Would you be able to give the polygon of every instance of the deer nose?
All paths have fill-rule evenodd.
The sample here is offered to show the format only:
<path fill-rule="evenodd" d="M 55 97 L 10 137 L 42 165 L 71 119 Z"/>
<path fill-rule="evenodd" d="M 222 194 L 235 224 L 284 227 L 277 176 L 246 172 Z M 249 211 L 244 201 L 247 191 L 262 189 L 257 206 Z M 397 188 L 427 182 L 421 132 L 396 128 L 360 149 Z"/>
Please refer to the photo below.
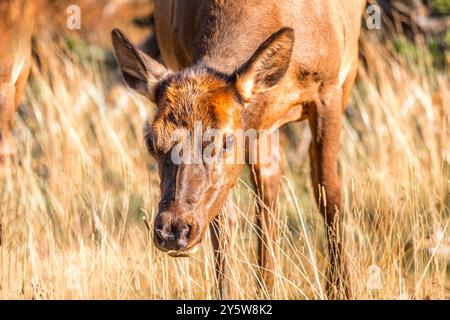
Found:
<path fill-rule="evenodd" d="M 155 241 L 158 247 L 167 250 L 173 250 L 178 251 L 182 250 L 186 247 L 189 242 L 191 235 L 192 226 L 184 222 L 166 223 L 161 219 L 157 219 L 155 226 Z"/>

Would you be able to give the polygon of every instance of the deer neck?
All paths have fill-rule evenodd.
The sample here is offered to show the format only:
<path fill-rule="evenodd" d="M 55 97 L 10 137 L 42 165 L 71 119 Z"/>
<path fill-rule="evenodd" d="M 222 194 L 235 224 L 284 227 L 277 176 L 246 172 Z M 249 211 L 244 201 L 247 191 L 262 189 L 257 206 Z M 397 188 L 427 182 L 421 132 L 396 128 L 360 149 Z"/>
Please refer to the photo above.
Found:
<path fill-rule="evenodd" d="M 202 63 L 220 72 L 227 74 L 231 74 L 244 64 L 251 56 L 262 42 L 266 40 L 270 35 L 281 27 L 278 17 L 276 4 L 251 0 L 246 2 L 238 1 L 230 1 L 214 0 L 209 2 L 209 7 L 204 8 L 201 19 L 197 23 L 197 27 L 201 34 L 197 39 L 201 39 L 197 43 L 195 52 L 193 57 L 194 63 Z M 255 10 L 254 4 L 258 4 L 258 10 Z M 264 23 L 259 23 L 259 21 L 264 21 Z"/>

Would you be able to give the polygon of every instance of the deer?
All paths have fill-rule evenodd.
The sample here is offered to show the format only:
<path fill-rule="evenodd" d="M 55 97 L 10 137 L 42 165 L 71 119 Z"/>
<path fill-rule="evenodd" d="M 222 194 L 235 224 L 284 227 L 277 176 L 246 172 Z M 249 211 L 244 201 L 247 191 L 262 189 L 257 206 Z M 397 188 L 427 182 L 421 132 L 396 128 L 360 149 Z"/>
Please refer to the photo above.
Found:
<path fill-rule="evenodd" d="M 154 8 L 155 30 L 163 65 L 136 47 L 120 29 L 112 30 L 112 41 L 116 58 L 124 80 L 130 89 L 147 98 L 148 103 L 156 106 L 156 114 L 151 124 L 145 126 L 145 142 L 149 153 L 158 163 L 161 197 L 153 228 L 153 239 L 156 247 L 172 256 L 188 256 L 199 246 L 209 227 L 214 253 L 217 284 L 219 298 L 225 299 L 234 298 L 235 293 L 231 284 L 232 259 L 230 255 L 237 224 L 236 211 L 231 208 L 230 191 L 235 185 L 245 164 L 222 161 L 238 146 L 230 129 L 263 129 L 270 136 L 287 123 L 308 121 L 312 136 L 309 152 L 312 184 L 319 211 L 325 220 L 329 259 L 326 292 L 330 299 L 350 299 L 352 295 L 351 279 L 344 247 L 341 190 L 338 172 L 338 155 L 342 116 L 356 78 L 358 62 L 358 43 L 365 0 L 338 1 L 334 0 L 279 0 L 156 0 Z M 256 218 L 259 241 L 258 250 L 259 275 L 263 286 L 270 295 L 275 285 L 275 268 L 279 250 L 277 246 L 279 211 L 277 207 L 280 188 L 281 170 L 265 170 L 266 163 L 259 163 L 257 158 L 250 166 L 254 188 L 260 200 L 256 209 Z M 177 140 L 171 138 L 178 128 L 192 133 L 196 122 L 216 130 L 221 138 L 213 142 L 221 156 L 208 163 L 175 163 L 170 155 L 177 144 Z M 281 150 L 270 155 L 271 162 L 281 158 Z M 255 144 L 261 143 L 258 136 Z"/>
<path fill-rule="evenodd" d="M 36 13 L 40 1 L 14 0 L 5 0 L 0 2 L 0 174 L 3 175 L 10 173 L 15 152 L 15 145 L 12 133 L 15 113 L 19 106 L 21 99 L 30 71 L 32 60 L 32 36 L 35 24 Z"/>

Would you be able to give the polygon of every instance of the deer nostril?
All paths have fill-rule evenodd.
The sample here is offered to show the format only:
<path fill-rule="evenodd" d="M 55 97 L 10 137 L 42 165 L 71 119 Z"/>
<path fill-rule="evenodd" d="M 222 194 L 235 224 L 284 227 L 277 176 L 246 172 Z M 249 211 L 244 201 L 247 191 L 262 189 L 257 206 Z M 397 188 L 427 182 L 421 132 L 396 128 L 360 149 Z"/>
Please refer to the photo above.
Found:
<path fill-rule="evenodd" d="M 166 241 L 166 234 L 163 229 L 163 226 L 160 224 L 159 224 L 155 226 L 156 235 L 157 239 L 160 244 L 164 242 L 165 239 Z"/>
<path fill-rule="evenodd" d="M 188 242 L 190 234 L 190 231 L 191 227 L 187 225 L 185 226 L 179 227 L 173 231 L 173 238 L 176 243 L 177 243 L 179 247 L 185 247 Z"/>
<path fill-rule="evenodd" d="M 185 235 L 186 239 L 190 239 L 191 234 L 192 230 L 192 225 L 187 225 L 187 227 L 185 231 L 186 233 Z"/>

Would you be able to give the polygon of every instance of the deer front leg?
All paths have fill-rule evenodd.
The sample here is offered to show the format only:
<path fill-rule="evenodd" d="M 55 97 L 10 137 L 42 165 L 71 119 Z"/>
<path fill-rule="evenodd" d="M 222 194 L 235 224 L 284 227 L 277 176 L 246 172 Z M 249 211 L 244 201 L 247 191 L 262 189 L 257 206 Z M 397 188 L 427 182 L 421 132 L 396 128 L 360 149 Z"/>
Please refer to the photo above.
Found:
<path fill-rule="evenodd" d="M 253 180 L 256 192 L 259 198 L 257 209 L 257 230 L 259 243 L 258 248 L 258 261 L 260 268 L 261 285 L 265 285 L 266 292 L 271 294 L 273 290 L 275 282 L 275 269 L 277 260 L 279 255 L 277 242 L 279 237 L 278 212 L 277 208 L 281 174 L 280 153 L 280 146 L 274 147 L 279 142 L 278 135 L 272 135 L 270 139 L 271 143 L 271 147 L 264 146 L 263 148 L 259 148 L 260 152 L 264 150 L 266 153 L 265 158 L 270 161 L 263 161 L 259 158 L 260 162 L 251 166 L 253 176 Z M 260 138 L 259 145 L 263 143 Z"/>
<path fill-rule="evenodd" d="M 29 53 L 30 58 L 28 59 L 17 80 L 15 84 L 15 94 L 14 98 L 15 104 L 14 110 L 15 112 L 19 108 L 20 102 L 28 80 L 31 68 L 32 61 L 31 60 L 31 50 Z"/>
<path fill-rule="evenodd" d="M 14 85 L 10 84 L 5 84 L 0 87 L 0 174 L 6 174 L 8 170 L 11 156 L 13 155 L 15 150 L 12 138 L 12 131 L 13 121 L 15 109 L 15 89 Z"/>
<path fill-rule="evenodd" d="M 4 173 L 5 174 L 9 173 L 12 158 L 14 155 L 16 150 L 14 141 L 12 136 L 12 132 L 14 121 L 14 115 L 20 103 L 21 97 L 25 87 L 31 66 L 31 60 L 29 60 L 21 72 L 15 84 L 10 83 L 8 84 L 3 84 L 0 88 L 0 170 L 0 174 Z"/>
<path fill-rule="evenodd" d="M 233 260 L 230 256 L 235 239 L 237 226 L 237 217 L 235 209 L 234 209 L 229 201 L 224 206 L 220 214 L 212 221 L 210 229 L 211 237 L 214 253 L 215 271 L 219 298 L 224 300 L 235 299 L 235 291 L 232 284 Z"/>
<path fill-rule="evenodd" d="M 339 142 L 341 126 L 342 98 L 342 89 L 334 87 L 325 91 L 322 95 L 311 107 L 309 121 L 312 134 L 312 140 L 310 148 L 311 174 L 312 182 L 316 200 L 320 211 L 325 219 L 330 263 L 327 272 L 328 277 L 327 292 L 329 297 L 335 299 L 351 298 L 351 291 L 350 278 L 348 273 L 343 245 L 343 236 L 341 202 L 341 191 L 338 173 L 338 164 Z"/>

